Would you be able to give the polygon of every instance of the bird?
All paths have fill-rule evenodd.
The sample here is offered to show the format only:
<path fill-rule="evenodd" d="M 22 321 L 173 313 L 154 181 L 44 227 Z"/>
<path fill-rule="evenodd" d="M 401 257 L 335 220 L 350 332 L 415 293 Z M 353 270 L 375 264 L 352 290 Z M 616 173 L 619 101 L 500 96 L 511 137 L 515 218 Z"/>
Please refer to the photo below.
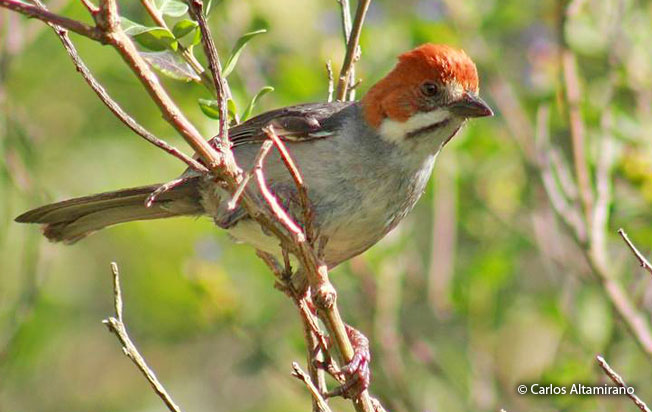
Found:
<path fill-rule="evenodd" d="M 263 129 L 271 124 L 285 145 L 304 178 L 314 215 L 314 225 L 328 241 L 323 250 L 323 259 L 330 269 L 370 248 L 386 235 L 411 211 L 422 194 L 430 177 L 436 157 L 469 118 L 493 116 L 493 110 L 479 96 L 479 82 L 476 66 L 464 51 L 448 45 L 426 43 L 400 55 L 394 68 L 370 88 L 360 101 L 299 104 L 263 113 L 228 129 L 234 156 L 242 170 L 249 170 L 267 136 Z M 234 238 L 266 252 L 279 255 L 278 241 L 263 231 L 242 206 L 229 207 L 230 194 L 212 179 L 188 169 L 183 175 L 183 183 L 160 195 L 148 206 L 145 201 L 160 184 L 137 187 L 72 199 L 36 208 L 16 217 L 17 222 L 42 224 L 45 237 L 52 241 L 71 244 L 105 227 L 124 222 L 174 217 L 207 215 Z M 295 217 L 298 194 L 294 181 L 278 153 L 273 152 L 265 158 L 264 173 L 268 186 Z"/>
<path fill-rule="evenodd" d="M 312 209 L 314 227 L 327 241 L 322 250 L 323 261 L 329 269 L 365 251 L 382 239 L 411 211 L 423 193 L 431 175 L 436 158 L 442 149 L 458 132 L 468 119 L 493 116 L 493 111 L 479 95 L 479 79 L 475 64 L 463 50 L 447 45 L 426 43 L 399 55 L 394 68 L 370 88 L 359 101 L 298 104 L 266 112 L 230 128 L 229 135 L 235 160 L 242 170 L 251 170 L 263 143 L 268 137 L 264 129 L 272 125 L 303 177 Z M 21 223 L 37 223 L 43 225 L 43 234 L 51 241 L 72 244 L 92 233 L 109 226 L 130 221 L 206 215 L 233 237 L 265 252 L 281 256 L 279 241 L 263 230 L 241 205 L 229 205 L 233 195 L 212 178 L 189 169 L 181 175 L 180 184 L 162 193 L 151 203 L 150 195 L 162 185 L 156 184 L 81 197 L 39 207 L 18 216 L 15 220 Z M 299 221 L 303 218 L 298 205 L 299 193 L 294 181 L 278 152 L 272 151 L 266 156 L 263 169 L 267 185 L 293 218 Z M 363 389 L 369 384 L 368 348 L 356 349 L 356 358 L 347 367 L 350 373 L 358 373 Z"/>

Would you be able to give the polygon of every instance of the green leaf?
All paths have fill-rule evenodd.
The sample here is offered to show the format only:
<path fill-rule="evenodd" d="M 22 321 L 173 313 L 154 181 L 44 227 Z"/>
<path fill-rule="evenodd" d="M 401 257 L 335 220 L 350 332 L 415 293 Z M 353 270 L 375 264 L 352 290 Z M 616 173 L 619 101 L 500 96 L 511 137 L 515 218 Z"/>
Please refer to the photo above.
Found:
<path fill-rule="evenodd" d="M 200 44 L 202 38 L 201 35 L 201 30 L 199 29 L 198 28 L 195 32 L 195 34 L 191 43 L 190 42 L 190 47 L 196 46 L 196 45 Z"/>
<path fill-rule="evenodd" d="M 130 20 L 124 17 L 121 17 L 121 27 L 126 35 L 133 36 L 147 31 L 152 28 L 145 26 Z"/>
<path fill-rule="evenodd" d="M 204 15 L 208 20 L 208 15 L 212 7 L 212 0 L 208 0 L 205 4 L 204 9 Z"/>
<path fill-rule="evenodd" d="M 261 29 L 251 32 L 247 33 L 238 39 L 227 61 L 223 72 L 223 76 L 226 77 L 232 72 L 243 49 L 250 40 L 254 37 L 260 34 L 266 33 L 268 31 L 265 29 Z"/>
<path fill-rule="evenodd" d="M 181 1 L 177 0 L 154 0 L 154 5 L 159 12 L 163 15 L 174 17 L 181 17 L 187 12 L 188 8 L 187 4 Z"/>
<path fill-rule="evenodd" d="M 259 92 L 254 96 L 246 108 L 242 115 L 240 120 L 243 121 L 247 120 L 250 117 L 257 102 L 261 97 L 270 92 L 274 91 L 274 88 L 270 86 L 266 86 L 261 88 Z"/>
<path fill-rule="evenodd" d="M 184 19 L 176 23 L 172 31 L 173 35 L 177 40 L 182 38 L 197 29 L 198 23 L 192 20 L 188 19 Z"/>
<path fill-rule="evenodd" d="M 159 27 L 155 27 L 133 36 L 133 37 L 138 43 L 147 48 L 154 51 L 162 51 L 168 49 L 168 48 L 177 51 L 178 43 L 173 34 L 167 29 Z"/>
<path fill-rule="evenodd" d="M 178 44 L 172 32 L 164 28 L 155 26 L 145 26 L 123 17 L 121 20 L 121 26 L 124 32 L 144 47 L 154 51 L 162 51 L 169 48 L 176 51 Z"/>
<path fill-rule="evenodd" d="M 201 79 L 187 62 L 176 53 L 169 50 L 158 52 L 142 52 L 140 53 L 148 63 L 165 75 L 176 80 L 188 81 L 200 81 Z"/>
<path fill-rule="evenodd" d="M 237 111 L 237 106 L 234 100 L 232 99 L 228 99 L 227 102 L 227 108 L 229 115 L 230 118 L 235 118 Z"/>
<path fill-rule="evenodd" d="M 198 101 L 200 108 L 205 115 L 211 118 L 215 119 L 219 119 L 220 117 L 219 107 L 216 100 L 203 99 L 199 98 Z"/>

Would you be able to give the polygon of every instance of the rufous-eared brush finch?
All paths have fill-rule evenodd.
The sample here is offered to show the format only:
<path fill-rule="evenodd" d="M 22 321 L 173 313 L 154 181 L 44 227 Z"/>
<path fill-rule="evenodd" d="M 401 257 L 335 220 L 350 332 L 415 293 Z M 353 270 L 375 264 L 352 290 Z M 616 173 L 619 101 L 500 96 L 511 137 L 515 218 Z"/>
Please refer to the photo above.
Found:
<path fill-rule="evenodd" d="M 478 95 L 478 75 L 473 61 L 462 51 L 446 45 L 425 44 L 399 56 L 395 68 L 372 87 L 360 101 L 303 104 L 270 111 L 230 128 L 229 133 L 236 162 L 244 170 L 250 169 L 266 136 L 262 129 L 271 124 L 284 142 L 303 176 L 314 212 L 314 225 L 327 240 L 323 256 L 329 269 L 363 252 L 380 240 L 400 222 L 413 207 L 423 192 L 431 173 L 436 156 L 468 118 L 491 116 L 493 111 Z M 102 228 L 124 222 L 189 215 L 207 215 L 234 237 L 270 253 L 279 254 L 279 242 L 265 233 L 240 205 L 232 210 L 227 205 L 232 196 L 210 178 L 186 170 L 184 183 L 162 194 L 147 208 L 145 201 L 158 184 L 72 199 L 34 209 L 15 219 L 19 222 L 44 224 L 44 236 L 55 242 L 73 243 Z M 303 216 L 292 205 L 298 197 L 295 183 L 279 155 L 273 150 L 265 159 L 264 174 L 269 187 L 294 216 Z"/>

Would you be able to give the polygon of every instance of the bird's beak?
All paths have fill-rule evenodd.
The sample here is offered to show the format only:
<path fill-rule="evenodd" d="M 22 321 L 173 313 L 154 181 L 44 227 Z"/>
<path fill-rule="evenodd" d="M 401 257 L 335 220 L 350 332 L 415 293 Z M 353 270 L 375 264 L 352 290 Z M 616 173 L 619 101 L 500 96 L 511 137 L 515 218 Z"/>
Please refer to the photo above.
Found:
<path fill-rule="evenodd" d="M 493 112 L 486 102 L 479 97 L 467 92 L 466 91 L 461 99 L 449 105 L 449 111 L 458 116 L 468 118 L 493 116 Z"/>

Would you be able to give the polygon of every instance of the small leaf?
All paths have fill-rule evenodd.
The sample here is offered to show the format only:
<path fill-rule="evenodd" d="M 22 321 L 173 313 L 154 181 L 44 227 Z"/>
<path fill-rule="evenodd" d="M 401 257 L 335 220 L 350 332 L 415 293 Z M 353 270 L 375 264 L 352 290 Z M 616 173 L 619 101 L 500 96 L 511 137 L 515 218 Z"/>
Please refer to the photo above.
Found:
<path fill-rule="evenodd" d="M 190 42 L 190 47 L 196 46 L 196 45 L 200 44 L 202 38 L 201 35 L 201 30 L 199 29 L 198 28 L 195 32 L 195 34 L 191 43 Z"/>
<path fill-rule="evenodd" d="M 227 107 L 228 113 L 230 118 L 235 118 L 236 116 L 237 110 L 237 106 L 234 100 L 232 99 L 228 99 L 227 102 Z"/>
<path fill-rule="evenodd" d="M 173 34 L 167 29 L 160 27 L 149 27 L 147 30 L 132 36 L 138 43 L 147 48 L 154 51 L 162 51 L 168 48 L 177 51 L 178 43 Z"/>
<path fill-rule="evenodd" d="M 150 28 L 130 20 L 124 17 L 121 17 L 121 27 L 126 35 L 133 36 L 147 31 L 152 28 Z"/>
<path fill-rule="evenodd" d="M 223 72 L 223 76 L 226 77 L 232 72 L 243 49 L 250 40 L 257 35 L 262 34 L 267 32 L 267 29 L 263 29 L 250 32 L 245 34 L 238 39 L 227 61 Z"/>
<path fill-rule="evenodd" d="M 212 5 L 212 0 L 208 0 L 205 5 L 204 8 L 204 15 L 208 20 L 208 15 L 211 9 Z"/>
<path fill-rule="evenodd" d="M 187 62 L 176 53 L 169 50 L 158 52 L 142 52 L 140 53 L 148 63 L 165 75 L 171 78 L 188 82 L 191 81 L 200 81 L 201 79 Z"/>
<path fill-rule="evenodd" d="M 180 39 L 197 29 L 198 23 L 192 20 L 185 19 L 176 23 L 172 31 L 173 35 L 177 40 Z"/>
<path fill-rule="evenodd" d="M 207 116 L 214 119 L 220 119 L 219 107 L 216 100 L 203 99 L 199 98 L 198 101 L 200 107 L 203 113 Z"/>
<path fill-rule="evenodd" d="M 178 0 L 154 0 L 154 5 L 159 12 L 163 15 L 174 17 L 181 17 L 187 12 L 188 8 L 187 4 Z"/>
<path fill-rule="evenodd" d="M 254 96 L 246 108 L 242 115 L 240 120 L 243 121 L 247 120 L 250 117 L 257 102 L 261 97 L 270 92 L 274 91 L 274 88 L 270 86 L 266 86 L 261 88 L 259 92 Z"/>

